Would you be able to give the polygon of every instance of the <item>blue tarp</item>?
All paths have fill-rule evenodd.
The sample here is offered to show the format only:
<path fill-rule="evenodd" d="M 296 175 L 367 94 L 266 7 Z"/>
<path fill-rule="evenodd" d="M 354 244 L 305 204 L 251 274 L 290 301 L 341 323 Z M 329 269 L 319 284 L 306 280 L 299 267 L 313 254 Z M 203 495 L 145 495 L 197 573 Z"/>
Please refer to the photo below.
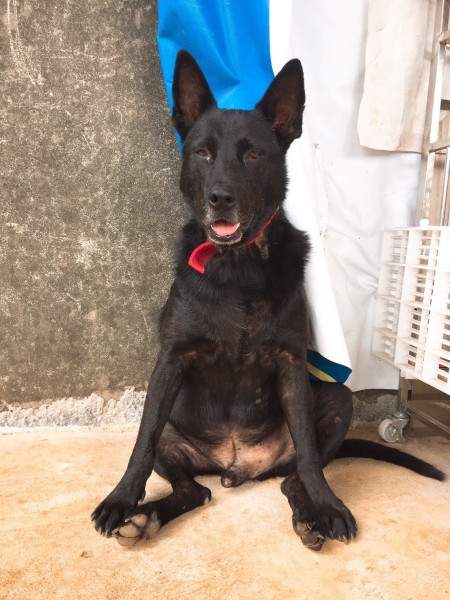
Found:
<path fill-rule="evenodd" d="M 273 78 L 270 54 L 269 31 L 269 0 L 248 1 L 244 0 L 225 0 L 220 2 L 196 0 L 159 0 L 158 7 L 159 22 L 158 31 L 158 42 L 164 81 L 169 102 L 172 110 L 172 96 L 171 91 L 175 61 L 177 52 L 183 48 L 189 51 L 194 57 L 203 71 L 220 108 L 229 108 L 252 109 L 261 98 Z"/>

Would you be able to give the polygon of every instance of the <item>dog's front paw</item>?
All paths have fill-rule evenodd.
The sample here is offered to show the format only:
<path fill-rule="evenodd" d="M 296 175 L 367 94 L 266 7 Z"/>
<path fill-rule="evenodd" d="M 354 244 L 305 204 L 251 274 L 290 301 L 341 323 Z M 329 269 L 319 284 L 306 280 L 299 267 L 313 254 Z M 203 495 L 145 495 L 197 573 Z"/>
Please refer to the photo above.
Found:
<path fill-rule="evenodd" d="M 307 503 L 295 510 L 293 514 L 293 526 L 295 531 L 301 538 L 303 543 L 312 550 L 320 550 L 326 538 L 341 541 L 345 543 L 355 538 L 357 530 L 356 522 L 351 512 L 337 497 L 333 503 L 321 503 L 318 505 L 314 505 Z"/>
<path fill-rule="evenodd" d="M 138 500 L 130 500 L 126 495 L 121 493 L 114 489 L 97 507 L 92 514 L 91 518 L 95 523 L 95 529 L 100 533 L 110 537 L 115 529 L 130 515 L 131 515 L 137 506 Z"/>

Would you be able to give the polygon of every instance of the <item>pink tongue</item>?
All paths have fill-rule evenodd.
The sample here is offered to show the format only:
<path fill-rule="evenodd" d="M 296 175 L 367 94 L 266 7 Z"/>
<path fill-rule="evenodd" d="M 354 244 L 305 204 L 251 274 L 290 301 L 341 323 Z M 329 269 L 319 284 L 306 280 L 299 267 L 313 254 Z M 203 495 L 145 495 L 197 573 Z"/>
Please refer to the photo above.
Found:
<path fill-rule="evenodd" d="M 235 224 L 228 222 L 224 220 L 215 221 L 211 226 L 215 233 L 220 236 L 226 236 L 234 234 L 238 228 L 239 224 Z"/>

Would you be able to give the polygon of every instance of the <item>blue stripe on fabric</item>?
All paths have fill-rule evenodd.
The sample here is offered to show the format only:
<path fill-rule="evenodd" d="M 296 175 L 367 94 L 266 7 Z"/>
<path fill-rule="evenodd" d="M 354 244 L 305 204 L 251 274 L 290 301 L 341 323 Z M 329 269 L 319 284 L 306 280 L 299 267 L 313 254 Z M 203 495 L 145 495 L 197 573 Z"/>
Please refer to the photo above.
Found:
<path fill-rule="evenodd" d="M 226 0 L 218 2 L 211 0 L 158 0 L 158 42 L 164 81 L 171 110 L 172 108 L 172 96 L 171 91 L 175 61 L 178 51 L 183 48 L 191 53 L 203 71 L 220 108 L 229 108 L 252 109 L 261 98 L 273 78 L 270 54 L 269 15 L 269 0 L 248 1 L 244 0 Z"/>
<path fill-rule="evenodd" d="M 352 371 L 352 369 L 346 366 L 327 359 L 316 351 L 312 350 L 307 350 L 307 362 L 317 369 L 321 371 L 336 381 L 336 382 L 343 383 L 347 380 Z M 319 378 L 309 372 L 310 379 L 314 380 L 318 380 Z"/>

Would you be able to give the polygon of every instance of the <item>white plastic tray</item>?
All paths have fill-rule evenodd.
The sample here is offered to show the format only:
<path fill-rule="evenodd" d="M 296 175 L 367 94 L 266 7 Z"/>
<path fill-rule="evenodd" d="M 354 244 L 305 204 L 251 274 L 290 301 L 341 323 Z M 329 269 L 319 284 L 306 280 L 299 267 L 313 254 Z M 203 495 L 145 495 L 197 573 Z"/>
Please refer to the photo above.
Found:
<path fill-rule="evenodd" d="M 405 378 L 418 379 L 450 395 L 450 227 L 434 227 L 428 226 L 386 230 L 384 235 L 373 346 L 374 354 L 400 369 Z"/>

